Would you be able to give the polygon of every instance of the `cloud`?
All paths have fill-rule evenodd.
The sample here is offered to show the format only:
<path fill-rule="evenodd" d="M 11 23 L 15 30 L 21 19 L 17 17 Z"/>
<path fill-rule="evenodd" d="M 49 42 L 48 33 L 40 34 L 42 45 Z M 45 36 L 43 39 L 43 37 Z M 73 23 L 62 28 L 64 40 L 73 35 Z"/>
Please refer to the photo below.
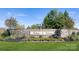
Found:
<path fill-rule="evenodd" d="M 7 12 L 8 17 L 14 16 L 15 17 L 20 17 L 29 16 L 23 13 L 19 13 Z"/>

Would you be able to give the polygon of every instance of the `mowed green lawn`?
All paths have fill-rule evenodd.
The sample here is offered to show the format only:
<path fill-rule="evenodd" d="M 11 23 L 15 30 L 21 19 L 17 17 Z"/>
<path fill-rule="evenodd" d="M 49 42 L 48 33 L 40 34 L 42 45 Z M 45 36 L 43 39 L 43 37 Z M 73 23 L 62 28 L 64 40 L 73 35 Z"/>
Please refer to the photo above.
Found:
<path fill-rule="evenodd" d="M 0 51 L 79 51 L 79 42 L 77 41 L 78 42 L 74 41 L 76 42 L 0 42 Z"/>

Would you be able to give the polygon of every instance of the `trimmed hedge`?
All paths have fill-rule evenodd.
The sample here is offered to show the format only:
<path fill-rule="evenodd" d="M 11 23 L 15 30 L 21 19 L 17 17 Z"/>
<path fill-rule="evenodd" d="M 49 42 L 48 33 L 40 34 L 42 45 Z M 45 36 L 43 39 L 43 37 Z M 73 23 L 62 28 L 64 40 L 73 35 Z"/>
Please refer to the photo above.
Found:
<path fill-rule="evenodd" d="M 55 39 L 57 38 L 31 38 L 31 41 L 62 41 L 65 40 L 61 38 Z"/>

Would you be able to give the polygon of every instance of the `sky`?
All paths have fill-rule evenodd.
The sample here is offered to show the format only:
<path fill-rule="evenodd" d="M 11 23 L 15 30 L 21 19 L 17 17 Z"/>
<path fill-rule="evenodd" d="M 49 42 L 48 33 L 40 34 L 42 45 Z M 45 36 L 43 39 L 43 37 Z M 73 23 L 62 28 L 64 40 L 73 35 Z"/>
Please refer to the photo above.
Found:
<path fill-rule="evenodd" d="M 33 24 L 39 24 L 43 22 L 44 18 L 50 11 L 54 9 L 54 8 L 0 8 L 0 27 L 6 27 L 5 24 L 5 20 L 8 18 L 13 17 L 11 16 L 15 17 L 19 24 L 25 25 L 27 28 L 27 26 L 31 26 Z M 79 20 L 78 22 L 79 18 L 79 8 L 56 8 L 59 12 L 64 12 L 65 10 L 69 12 L 70 17 L 72 17 L 75 23 L 75 27 L 79 29 Z"/>

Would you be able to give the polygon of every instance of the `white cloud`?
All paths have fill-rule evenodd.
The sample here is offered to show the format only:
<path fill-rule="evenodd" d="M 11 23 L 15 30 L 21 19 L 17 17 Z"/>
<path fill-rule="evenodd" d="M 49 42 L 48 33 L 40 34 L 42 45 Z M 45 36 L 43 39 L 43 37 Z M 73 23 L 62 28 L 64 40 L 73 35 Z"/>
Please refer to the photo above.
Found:
<path fill-rule="evenodd" d="M 23 13 L 19 13 L 7 12 L 7 16 L 9 17 L 13 16 L 14 17 L 22 17 L 27 16 L 27 15 Z"/>

